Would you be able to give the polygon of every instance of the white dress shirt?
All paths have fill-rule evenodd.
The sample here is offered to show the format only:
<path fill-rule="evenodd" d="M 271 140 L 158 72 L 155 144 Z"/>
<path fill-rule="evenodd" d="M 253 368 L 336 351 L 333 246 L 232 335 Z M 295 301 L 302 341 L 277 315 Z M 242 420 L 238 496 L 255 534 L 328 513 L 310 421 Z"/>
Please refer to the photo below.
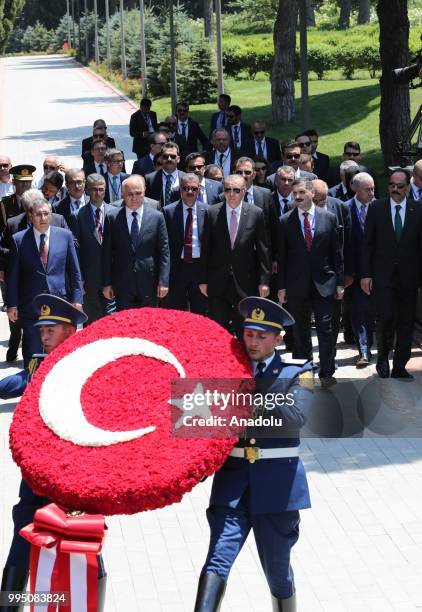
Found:
<path fill-rule="evenodd" d="M 186 225 L 188 214 L 188 209 L 191 208 L 192 210 L 192 258 L 196 259 L 200 257 L 200 248 L 199 233 L 196 202 L 192 207 L 189 207 L 182 202 L 183 210 L 183 227 L 185 232 Z M 181 259 L 185 258 L 184 257 L 184 249 L 182 249 Z"/>
<path fill-rule="evenodd" d="M 121 187 L 120 172 L 116 175 L 112 175 L 111 173 L 108 173 L 109 191 L 110 198 L 110 202 L 113 202 L 117 200 L 121 199 Z M 117 192 L 115 189 L 113 182 L 113 176 L 117 176 L 117 180 L 116 184 Z"/>
<path fill-rule="evenodd" d="M 230 147 L 223 152 L 216 150 L 215 153 L 214 163 L 222 167 L 223 176 L 225 177 L 231 174 L 231 152 Z M 223 153 L 223 160 L 221 165 L 220 163 L 220 157 Z"/>
<path fill-rule="evenodd" d="M 132 224 L 134 218 L 132 214 L 133 212 L 137 212 L 136 218 L 138 226 L 138 233 L 140 233 L 144 208 L 142 203 L 141 206 L 135 211 L 132 210 L 125 206 L 126 212 L 126 217 L 129 233 L 130 234 L 131 234 L 131 230 Z"/>
<path fill-rule="evenodd" d="M 33 227 L 33 230 L 36 243 L 38 251 L 39 251 L 40 247 L 41 233 Z M 49 250 L 50 227 L 50 225 L 47 230 L 43 232 L 45 236 L 45 243 L 47 247 L 47 250 Z"/>
<path fill-rule="evenodd" d="M 15 193 L 15 187 L 11 181 L 5 183 L 0 181 L 0 198 L 7 196 L 9 196 Z"/>
<path fill-rule="evenodd" d="M 79 199 L 74 198 L 69 195 L 71 208 L 71 212 L 75 213 L 76 214 L 79 210 L 81 207 L 85 205 L 85 200 L 83 196 Z"/>
<path fill-rule="evenodd" d="M 406 208 L 406 198 L 401 202 L 400 203 L 396 203 L 393 199 L 390 198 L 390 203 L 392 220 L 393 228 L 395 227 L 396 206 L 400 205 L 401 207 L 400 211 L 400 215 L 402 222 L 402 227 L 404 227 Z"/>
<path fill-rule="evenodd" d="M 96 173 L 101 174 L 101 167 L 99 166 L 102 166 L 102 171 L 104 174 L 107 170 L 107 167 L 105 162 L 99 163 L 94 160 L 95 167 L 96 171 Z"/>
<path fill-rule="evenodd" d="M 309 211 L 303 211 L 298 207 L 299 218 L 301 225 L 303 235 L 305 236 L 304 223 L 304 217 L 303 213 L 308 212 L 308 217 L 309 224 L 311 228 L 312 237 L 314 236 L 315 226 L 315 205 L 313 202 L 312 205 Z"/>
<path fill-rule="evenodd" d="M 183 124 L 185 127 L 185 131 L 184 136 L 187 141 L 188 137 L 188 132 L 189 128 L 188 125 L 188 121 L 182 122 L 178 121 L 177 127 L 177 131 L 179 135 L 183 135 Z"/>

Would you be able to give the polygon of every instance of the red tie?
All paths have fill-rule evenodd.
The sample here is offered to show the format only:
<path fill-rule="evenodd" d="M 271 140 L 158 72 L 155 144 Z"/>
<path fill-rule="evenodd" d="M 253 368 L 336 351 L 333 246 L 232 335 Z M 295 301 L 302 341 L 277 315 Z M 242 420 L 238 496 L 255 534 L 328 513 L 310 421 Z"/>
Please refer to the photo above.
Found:
<path fill-rule="evenodd" d="M 101 221 L 101 211 L 98 207 L 95 211 L 95 219 L 96 227 L 98 234 L 99 242 L 102 243 L 102 239 L 103 235 Z"/>
<path fill-rule="evenodd" d="M 192 263 L 192 252 L 193 230 L 193 220 L 192 209 L 189 207 L 187 211 L 188 215 L 187 216 L 185 227 L 184 242 L 184 259 L 185 263 Z"/>
<path fill-rule="evenodd" d="M 41 261 L 43 265 L 44 269 L 46 269 L 48 260 L 48 249 L 47 244 L 45 240 L 46 236 L 45 234 L 41 234 L 40 237 L 40 241 L 39 252 Z"/>
<path fill-rule="evenodd" d="M 308 217 L 309 213 L 308 212 L 304 212 L 303 214 L 304 218 L 304 233 L 305 241 L 308 251 L 310 251 L 312 246 L 312 230 L 309 221 Z"/>

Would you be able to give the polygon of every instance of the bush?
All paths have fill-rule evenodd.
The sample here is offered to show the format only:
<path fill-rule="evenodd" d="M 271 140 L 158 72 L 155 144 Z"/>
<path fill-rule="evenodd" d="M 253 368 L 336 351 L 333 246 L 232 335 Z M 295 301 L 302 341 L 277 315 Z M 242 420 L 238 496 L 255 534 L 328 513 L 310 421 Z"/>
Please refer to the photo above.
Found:
<path fill-rule="evenodd" d="M 216 78 L 217 80 L 215 61 L 208 41 L 202 39 L 194 44 L 184 63 L 181 71 L 178 76 L 178 93 L 180 99 L 188 100 L 190 103 L 199 104 L 213 102 L 217 96 Z"/>
<path fill-rule="evenodd" d="M 35 51 L 42 52 L 46 52 L 53 39 L 53 34 L 38 21 L 37 21 L 34 26 L 28 26 L 26 29 L 22 39 L 23 50 L 30 52 Z"/>
<path fill-rule="evenodd" d="M 322 80 L 326 71 L 330 70 L 334 67 L 333 48 L 325 44 L 326 45 L 321 44 L 308 49 L 308 69 L 316 73 L 318 80 Z"/>

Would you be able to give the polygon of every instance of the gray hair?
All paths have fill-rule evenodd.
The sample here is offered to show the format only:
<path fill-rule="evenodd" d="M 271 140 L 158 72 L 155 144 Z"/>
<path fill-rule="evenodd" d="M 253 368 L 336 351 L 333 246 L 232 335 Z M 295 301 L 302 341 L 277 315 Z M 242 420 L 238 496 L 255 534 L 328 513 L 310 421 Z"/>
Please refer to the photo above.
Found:
<path fill-rule="evenodd" d="M 111 161 L 113 156 L 116 155 L 123 155 L 123 152 L 120 150 L 116 148 L 108 148 L 105 154 L 105 161 L 107 162 Z"/>
<path fill-rule="evenodd" d="M 98 173 L 93 173 L 89 175 L 88 174 L 86 181 L 87 185 L 87 189 L 88 188 L 95 183 L 99 182 L 105 185 L 106 184 L 105 177 Z"/>
<path fill-rule="evenodd" d="M 358 166 L 357 162 L 356 162 L 352 160 L 344 160 L 340 165 L 339 171 L 340 169 L 340 174 L 345 172 L 345 170 L 351 167 Z"/>
<path fill-rule="evenodd" d="M 144 192 L 146 188 L 146 185 L 144 177 L 142 175 L 132 174 L 133 175 L 129 175 L 122 183 L 122 193 L 124 188 L 125 187 L 127 182 L 133 180 L 134 178 L 138 179 L 141 182 Z"/>
<path fill-rule="evenodd" d="M 44 194 L 38 189 L 32 188 L 22 193 L 21 200 L 25 209 L 29 209 L 32 203 L 36 201 L 45 202 Z"/>
<path fill-rule="evenodd" d="M 50 203 L 43 197 L 41 198 L 35 199 L 31 201 L 27 208 L 28 212 L 32 212 L 33 210 L 37 208 L 45 205 L 49 207 L 50 211 L 52 210 L 52 207 Z"/>
<path fill-rule="evenodd" d="M 196 174 L 192 173 L 185 173 L 181 180 L 181 183 L 183 183 L 186 181 L 195 181 L 198 185 L 198 187 L 200 183 L 200 179 Z"/>
<path fill-rule="evenodd" d="M 295 175 L 296 173 L 295 169 L 292 166 L 288 165 L 283 165 L 278 168 L 276 174 L 278 175 L 282 172 L 284 172 L 288 174 L 292 174 Z"/>
<path fill-rule="evenodd" d="M 71 168 L 67 170 L 65 174 L 65 182 L 68 183 L 69 183 L 70 179 L 71 181 L 75 175 L 81 173 L 85 176 L 85 172 L 82 169 L 78 168 Z"/>
<path fill-rule="evenodd" d="M 292 186 L 303 185 L 307 191 L 312 191 L 313 187 L 313 183 L 311 179 L 303 178 L 299 178 L 294 180 Z"/>
<path fill-rule="evenodd" d="M 360 172 L 358 173 L 352 177 L 351 184 L 356 189 L 360 189 L 364 184 L 365 183 L 369 181 L 373 184 L 374 184 L 374 182 L 373 178 L 369 173 L 365 172 Z"/>

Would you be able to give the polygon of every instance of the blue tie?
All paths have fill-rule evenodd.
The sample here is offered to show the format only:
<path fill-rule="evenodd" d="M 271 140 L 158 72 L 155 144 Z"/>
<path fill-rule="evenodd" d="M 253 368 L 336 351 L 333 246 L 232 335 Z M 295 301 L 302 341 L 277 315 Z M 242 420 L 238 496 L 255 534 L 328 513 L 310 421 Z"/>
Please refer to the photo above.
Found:
<path fill-rule="evenodd" d="M 133 218 L 131 226 L 131 233 L 130 231 L 132 245 L 134 252 L 136 249 L 139 237 L 139 230 L 137 218 L 137 212 L 135 211 L 131 213 Z"/>
<path fill-rule="evenodd" d="M 186 124 L 184 123 L 183 122 L 181 126 L 182 130 L 182 137 L 186 139 Z"/>

